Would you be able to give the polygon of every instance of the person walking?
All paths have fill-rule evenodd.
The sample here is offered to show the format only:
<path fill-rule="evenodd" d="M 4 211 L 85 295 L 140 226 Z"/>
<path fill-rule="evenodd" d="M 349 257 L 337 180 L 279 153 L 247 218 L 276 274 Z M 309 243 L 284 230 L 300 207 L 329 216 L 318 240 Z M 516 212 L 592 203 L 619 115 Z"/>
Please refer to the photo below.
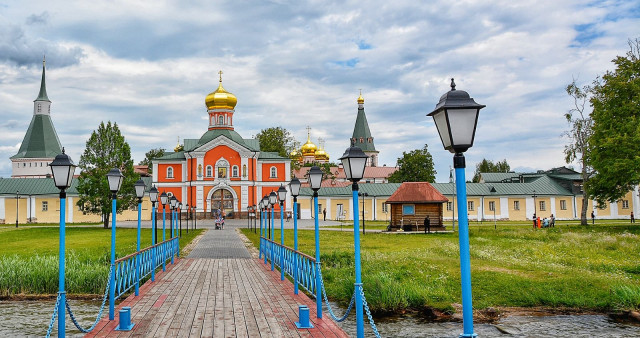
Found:
<path fill-rule="evenodd" d="M 550 219 L 550 226 L 553 227 L 555 226 L 555 218 L 553 214 L 551 214 Z"/>
<path fill-rule="evenodd" d="M 593 210 L 591 213 L 592 225 L 595 224 L 595 214 Z"/>
<path fill-rule="evenodd" d="M 323 221 L 326 221 L 326 215 L 327 213 L 326 208 L 324 208 L 322 214 L 323 212 Z"/>
<path fill-rule="evenodd" d="M 633 211 L 630 213 L 630 219 L 631 223 L 635 223 L 635 219 Z"/>
<path fill-rule="evenodd" d="M 424 220 L 425 234 L 428 232 L 429 234 L 430 232 L 430 219 L 429 215 L 427 215 Z"/>
<path fill-rule="evenodd" d="M 535 212 L 533 215 L 533 225 L 534 231 L 537 227 L 537 220 Z"/>

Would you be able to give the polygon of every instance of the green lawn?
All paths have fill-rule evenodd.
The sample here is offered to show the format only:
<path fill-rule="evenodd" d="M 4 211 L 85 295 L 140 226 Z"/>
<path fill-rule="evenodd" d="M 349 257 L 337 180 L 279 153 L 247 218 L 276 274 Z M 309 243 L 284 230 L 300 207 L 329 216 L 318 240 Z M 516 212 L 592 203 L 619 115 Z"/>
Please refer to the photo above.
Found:
<path fill-rule="evenodd" d="M 0 228 L 0 298 L 17 294 L 53 294 L 57 292 L 58 270 L 59 229 L 55 227 L 33 227 L 17 228 Z M 103 294 L 110 263 L 111 230 L 100 227 L 73 227 L 66 229 L 66 265 L 65 269 L 67 292 L 71 294 Z M 116 259 L 132 253 L 136 251 L 137 229 L 131 228 L 116 228 Z M 189 235 L 183 230 L 180 242 L 182 249 L 202 230 L 189 231 Z M 141 229 L 141 249 L 151 245 L 151 229 Z M 157 235 L 160 241 L 162 236 L 161 228 Z M 167 238 L 171 235 L 168 230 Z"/>
<path fill-rule="evenodd" d="M 564 307 L 603 311 L 640 308 L 640 227 L 619 221 L 611 221 L 585 227 L 560 223 L 555 228 L 532 230 L 528 223 L 502 223 L 495 231 L 492 224 L 471 223 L 470 234 L 473 301 L 475 309 L 512 306 L 531 307 L 535 306 Z M 458 232 L 438 234 L 396 234 L 368 233 L 361 238 L 363 280 L 367 301 L 377 312 L 428 308 L 451 309 L 453 303 L 460 303 L 460 282 Z M 321 231 L 321 258 L 324 279 L 329 298 L 346 304 L 352 295 L 354 276 L 353 237 L 351 232 Z M 313 231 L 299 231 L 299 248 L 306 253 L 314 256 Z M 286 245 L 293 246 L 292 231 L 286 231 Z M 256 245 L 258 236 L 245 231 Z M 279 239 L 278 230 L 274 238 Z"/>

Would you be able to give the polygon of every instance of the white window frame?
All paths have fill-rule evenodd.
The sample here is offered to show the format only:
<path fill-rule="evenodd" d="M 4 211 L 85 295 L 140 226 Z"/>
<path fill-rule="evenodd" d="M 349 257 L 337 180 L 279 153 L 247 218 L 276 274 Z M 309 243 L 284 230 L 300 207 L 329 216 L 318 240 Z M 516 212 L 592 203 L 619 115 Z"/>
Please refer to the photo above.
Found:
<path fill-rule="evenodd" d="M 468 210 L 472 211 L 476 210 L 474 208 L 474 201 L 468 201 Z"/>
<path fill-rule="evenodd" d="M 539 210 L 542 211 L 546 211 L 546 205 L 545 201 L 539 201 Z"/>
<path fill-rule="evenodd" d="M 232 174 L 231 176 L 235 178 L 239 177 L 239 167 L 237 165 L 233 165 L 235 166 L 232 166 Z"/>
<path fill-rule="evenodd" d="M 174 171 L 172 166 L 168 166 L 166 170 L 166 177 L 169 179 L 173 179 L 174 177 Z"/>
<path fill-rule="evenodd" d="M 206 168 L 205 173 L 206 177 L 213 177 L 213 167 L 211 165 L 207 165 Z"/>
<path fill-rule="evenodd" d="M 48 211 L 48 201 L 42 201 L 42 211 L 44 212 Z"/>
<path fill-rule="evenodd" d="M 567 210 L 567 205 L 566 200 L 560 200 L 560 210 Z"/>
<path fill-rule="evenodd" d="M 495 201 L 489 201 L 489 211 L 495 211 Z"/>
<path fill-rule="evenodd" d="M 629 200 L 622 200 L 622 209 L 629 209 Z"/>
<path fill-rule="evenodd" d="M 453 209 L 453 202 L 449 201 L 448 201 L 446 206 L 446 210 L 448 211 L 452 211 Z"/>
<path fill-rule="evenodd" d="M 275 178 L 279 177 L 276 175 L 278 174 L 277 171 L 277 167 L 273 166 L 270 169 L 270 178 Z"/>
<path fill-rule="evenodd" d="M 513 210 L 520 210 L 520 202 L 519 200 L 515 200 L 514 202 L 513 200 Z"/>

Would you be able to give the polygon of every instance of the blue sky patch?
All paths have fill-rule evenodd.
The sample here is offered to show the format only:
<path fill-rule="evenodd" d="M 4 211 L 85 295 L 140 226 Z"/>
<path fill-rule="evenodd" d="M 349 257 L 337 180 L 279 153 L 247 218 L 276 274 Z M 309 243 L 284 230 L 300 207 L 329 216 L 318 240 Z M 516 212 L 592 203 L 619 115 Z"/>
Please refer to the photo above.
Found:
<path fill-rule="evenodd" d="M 357 58 L 352 58 L 352 59 L 336 61 L 333 61 L 332 63 L 341 67 L 349 68 L 353 68 L 359 63 L 359 59 Z"/>
<path fill-rule="evenodd" d="M 361 40 L 357 42 L 357 45 L 360 50 L 366 50 L 371 49 L 373 48 L 371 44 L 368 43 L 363 40 Z"/>

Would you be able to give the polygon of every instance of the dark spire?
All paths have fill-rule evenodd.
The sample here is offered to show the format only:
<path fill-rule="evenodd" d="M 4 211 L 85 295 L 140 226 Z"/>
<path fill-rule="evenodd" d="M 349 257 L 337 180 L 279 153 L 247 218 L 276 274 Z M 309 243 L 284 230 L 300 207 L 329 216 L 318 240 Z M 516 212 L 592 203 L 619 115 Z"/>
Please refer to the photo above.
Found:
<path fill-rule="evenodd" d="M 43 56 L 43 66 L 41 84 L 40 91 L 35 101 L 50 101 L 47 95 L 46 89 L 45 74 L 45 60 Z"/>
<path fill-rule="evenodd" d="M 364 100 L 361 94 L 358 100 L 358 109 L 356 121 L 353 132 L 351 142 L 356 146 L 360 147 L 363 151 L 376 152 L 372 137 L 366 117 L 364 109 Z"/>

